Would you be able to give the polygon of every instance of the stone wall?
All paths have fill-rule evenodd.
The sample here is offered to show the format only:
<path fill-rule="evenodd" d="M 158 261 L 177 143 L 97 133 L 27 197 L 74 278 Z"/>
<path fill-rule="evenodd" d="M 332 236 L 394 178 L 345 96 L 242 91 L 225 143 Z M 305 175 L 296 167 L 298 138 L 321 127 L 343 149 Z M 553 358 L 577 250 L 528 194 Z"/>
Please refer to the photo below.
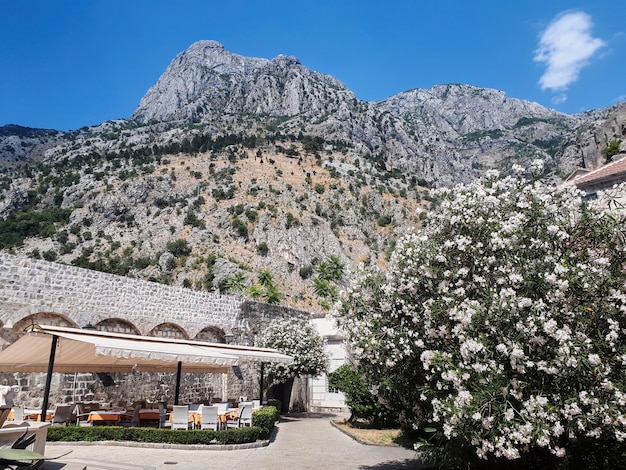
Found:
<path fill-rule="evenodd" d="M 231 334 L 233 344 L 254 345 L 262 329 L 275 319 L 287 316 L 311 316 L 308 312 L 250 301 L 235 297 L 148 282 L 29 258 L 0 253 L 0 337 L 7 345 L 18 339 L 31 324 L 47 324 L 81 328 L 89 325 L 101 330 L 153 336 L 163 336 L 224 343 Z M 93 401 L 129 402 L 139 398 L 148 401 L 173 401 L 175 374 L 137 373 L 135 374 L 112 374 L 113 384 L 104 382 L 95 374 L 55 374 L 50 402 Z M 259 397 L 259 372 L 254 364 L 243 364 L 226 374 L 184 374 L 181 385 L 181 402 L 200 402 L 218 398 Z M 1 384 L 18 385 L 16 401 L 33 407 L 41 404 L 45 374 L 4 374 L 0 373 Z"/>

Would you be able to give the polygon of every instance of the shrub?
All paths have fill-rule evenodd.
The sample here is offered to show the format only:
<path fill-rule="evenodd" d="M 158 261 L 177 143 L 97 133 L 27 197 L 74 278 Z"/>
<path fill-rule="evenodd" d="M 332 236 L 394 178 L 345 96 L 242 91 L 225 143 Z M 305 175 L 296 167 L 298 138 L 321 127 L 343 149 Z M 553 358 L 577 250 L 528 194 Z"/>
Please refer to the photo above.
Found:
<path fill-rule="evenodd" d="M 43 258 L 47 261 L 54 261 L 56 260 L 58 256 L 56 252 L 53 250 L 47 250 L 42 253 Z"/>
<path fill-rule="evenodd" d="M 292 226 L 296 226 L 300 225 L 300 222 L 298 218 L 294 216 L 290 211 L 286 215 L 285 228 L 289 230 Z"/>
<path fill-rule="evenodd" d="M 206 226 L 205 222 L 197 217 L 196 213 L 191 210 L 189 210 L 186 215 L 183 222 L 185 225 L 189 225 L 193 227 L 202 228 L 206 228 Z"/>
<path fill-rule="evenodd" d="M 538 180 L 537 173 L 524 177 L 521 167 L 513 167 L 517 175 L 500 179 L 495 171 L 469 185 L 434 191 L 439 203 L 436 210 L 429 212 L 421 230 L 406 235 L 398 245 L 386 274 L 373 268 L 361 271 L 358 281 L 344 298 L 339 319 L 363 372 L 383 400 L 400 410 L 430 438 L 420 448 L 421 458 L 438 466 L 477 468 L 516 460 L 527 467 L 548 461 L 542 468 L 555 468 L 571 450 L 584 441 L 620 442 L 623 450 L 626 437 L 625 397 L 626 393 L 626 344 L 624 340 L 626 299 L 626 239 L 624 215 L 600 205 L 583 201 L 580 192 L 572 185 L 555 186 Z"/>
<path fill-rule="evenodd" d="M 267 256 L 268 252 L 269 254 L 269 249 L 267 243 L 265 242 L 261 242 L 261 243 L 257 245 L 257 253 L 262 256 Z"/>
<path fill-rule="evenodd" d="M 56 233 L 57 227 L 67 224 L 72 210 L 68 209 L 52 208 L 40 211 L 35 211 L 21 212 L 11 215 L 4 220 L 0 220 L 0 248 L 10 248 L 16 246 L 22 245 L 25 238 L 32 237 L 49 237 Z"/>
<path fill-rule="evenodd" d="M 219 444 L 238 444 L 249 443 L 266 438 L 269 434 L 267 428 L 254 425 L 250 427 L 217 431 L 209 430 L 177 430 L 153 428 L 110 426 L 77 426 L 69 425 L 48 427 L 47 440 L 52 442 L 57 441 L 69 442 L 74 441 L 121 441 L 174 444 L 198 444 L 202 445 Z M 260 422 L 266 425 L 270 418 L 262 414 Z"/>
<path fill-rule="evenodd" d="M 346 405 L 350 408 L 351 415 L 349 421 L 357 419 L 364 419 L 371 423 L 373 427 L 378 428 L 388 425 L 396 424 L 396 419 L 390 411 L 378 401 L 378 397 L 371 392 L 363 375 L 353 366 L 348 364 L 344 364 L 328 375 L 328 382 L 329 388 L 336 388 L 345 394 Z"/>
<path fill-rule="evenodd" d="M 268 377 L 272 378 L 277 383 L 285 382 L 289 379 L 306 375 L 317 376 L 328 368 L 328 358 L 325 351 L 326 341 L 317 331 L 313 325 L 308 319 L 300 318 L 284 318 L 273 322 L 264 330 L 259 342 L 262 347 L 273 348 L 282 353 L 293 356 L 294 360 L 289 364 L 272 363 L 267 366 Z"/>
<path fill-rule="evenodd" d="M 603 152 L 606 158 L 606 162 L 610 162 L 612 157 L 620 152 L 620 143 L 618 140 L 612 139 L 603 150 Z"/>
<path fill-rule="evenodd" d="M 390 225 L 392 223 L 392 219 L 391 216 L 387 215 L 382 215 L 377 218 L 377 225 L 381 226 L 382 227 Z"/>
<path fill-rule="evenodd" d="M 279 414 L 282 410 L 282 404 L 280 400 L 278 399 L 273 398 L 267 400 L 267 406 L 276 408 L 276 409 Z"/>
<path fill-rule="evenodd" d="M 310 278 L 314 271 L 314 267 L 311 264 L 304 266 L 299 269 L 299 276 L 303 279 L 305 279 Z"/>
<path fill-rule="evenodd" d="M 279 419 L 280 415 L 278 409 L 273 406 L 266 406 L 253 413 L 252 418 L 252 426 L 261 428 L 265 431 L 262 437 L 264 439 L 268 437 L 275 426 L 275 424 Z"/>
<path fill-rule="evenodd" d="M 166 250 L 173 254 L 175 256 L 185 256 L 191 253 L 191 248 L 188 243 L 185 239 L 176 239 L 178 240 L 168 241 L 166 245 Z"/>

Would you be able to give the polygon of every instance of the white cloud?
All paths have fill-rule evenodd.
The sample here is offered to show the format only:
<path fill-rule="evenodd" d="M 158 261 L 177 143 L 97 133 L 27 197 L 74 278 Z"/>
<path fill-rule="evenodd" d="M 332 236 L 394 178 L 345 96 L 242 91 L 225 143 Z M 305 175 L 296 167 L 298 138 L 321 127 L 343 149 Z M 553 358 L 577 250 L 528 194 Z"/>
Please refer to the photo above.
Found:
<path fill-rule="evenodd" d="M 591 32 L 592 24 L 591 17 L 582 11 L 568 11 L 560 14 L 551 22 L 541 35 L 538 48 L 533 60 L 546 63 L 546 69 L 539 81 L 542 90 L 549 89 L 553 91 L 562 91 L 567 90 L 568 86 L 577 80 L 581 69 L 587 65 L 594 54 L 607 44 L 601 39 L 592 37 Z M 561 95 L 560 99 L 564 99 L 565 95 Z"/>
<path fill-rule="evenodd" d="M 564 93 L 560 93 L 552 98 L 552 103 L 556 105 L 557 104 L 561 104 L 567 101 L 567 95 Z"/>

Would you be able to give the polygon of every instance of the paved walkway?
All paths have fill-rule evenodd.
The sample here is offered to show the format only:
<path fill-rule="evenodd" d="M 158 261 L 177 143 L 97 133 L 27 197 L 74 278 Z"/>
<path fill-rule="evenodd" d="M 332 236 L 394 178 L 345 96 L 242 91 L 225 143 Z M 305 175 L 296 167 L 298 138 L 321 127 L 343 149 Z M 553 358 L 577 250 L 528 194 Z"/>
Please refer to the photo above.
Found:
<path fill-rule="evenodd" d="M 250 449 L 225 450 L 169 449 L 121 446 L 115 445 L 87 445 L 48 443 L 46 447 L 46 457 L 52 457 L 73 451 L 62 459 L 45 462 L 44 470 L 72 470 L 85 468 L 89 470 L 146 470 L 150 469 L 191 470 L 211 469 L 230 470 L 244 469 L 249 470 L 331 470 L 373 470 L 420 469 L 425 468 L 417 461 L 413 450 L 394 446 L 377 446 L 360 444 L 331 425 L 329 420 L 338 419 L 338 415 L 305 413 L 282 416 L 269 446 Z"/>

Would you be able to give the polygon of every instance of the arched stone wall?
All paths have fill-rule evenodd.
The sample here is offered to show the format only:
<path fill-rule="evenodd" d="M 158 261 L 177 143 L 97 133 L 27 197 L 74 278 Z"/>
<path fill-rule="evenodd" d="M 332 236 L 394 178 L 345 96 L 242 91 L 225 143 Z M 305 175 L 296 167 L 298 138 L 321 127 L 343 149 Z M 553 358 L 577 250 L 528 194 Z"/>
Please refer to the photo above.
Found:
<path fill-rule="evenodd" d="M 129 321 L 119 318 L 109 318 L 111 319 L 106 319 L 99 322 L 95 325 L 93 325 L 97 330 L 110 332 L 115 333 L 131 334 L 140 335 L 139 329 L 133 324 Z"/>
<path fill-rule="evenodd" d="M 6 326 L 12 326 L 26 317 L 44 312 L 52 312 L 70 319 L 76 326 L 95 325 L 108 319 L 117 318 L 129 321 L 145 336 L 161 323 L 169 322 L 179 326 L 187 337 L 194 337 L 207 326 L 215 326 L 225 331 L 236 326 L 242 300 L 233 296 L 225 296 L 214 293 L 164 285 L 60 264 L 0 253 L 0 321 Z"/>
<path fill-rule="evenodd" d="M 65 265 L 0 253 L 0 340 L 0 349 L 13 342 L 33 324 L 48 324 L 80 328 L 90 325 L 99 330 L 135 334 L 172 337 L 222 343 L 226 343 L 226 333 L 232 334 L 234 344 L 255 345 L 258 336 L 265 326 L 275 319 L 287 316 L 309 316 L 308 312 L 244 300 L 239 298 L 175 287 L 92 271 Z M 173 397 L 174 379 L 172 374 L 158 374 L 138 371 L 134 374 L 112 374 L 115 386 L 105 386 L 96 374 L 54 374 L 50 403 L 101 400 L 115 402 L 132 402 L 135 398 L 150 401 L 171 401 Z M 212 374 L 184 374 L 181 390 L 181 402 L 196 402 L 219 398 L 235 398 L 242 395 L 253 397 L 258 396 L 258 370 L 254 364 L 242 364 L 224 376 Z M 35 407 L 40 406 L 45 374 L 4 374 L 0 373 L 0 382 L 19 386 L 18 402 Z"/>

